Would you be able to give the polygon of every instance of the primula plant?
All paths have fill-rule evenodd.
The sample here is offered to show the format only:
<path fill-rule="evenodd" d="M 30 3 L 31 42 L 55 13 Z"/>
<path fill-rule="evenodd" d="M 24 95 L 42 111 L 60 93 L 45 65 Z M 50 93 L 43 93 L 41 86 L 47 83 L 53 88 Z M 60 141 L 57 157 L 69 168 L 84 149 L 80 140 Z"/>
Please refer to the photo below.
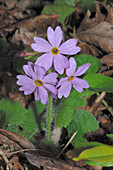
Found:
<path fill-rule="evenodd" d="M 77 108 L 85 105 L 85 98 L 95 93 L 104 91 L 109 92 L 113 91 L 111 84 L 113 84 L 113 79 L 99 74 L 98 73 L 101 67 L 99 59 L 93 57 L 93 56 L 78 54 L 82 49 L 77 45 L 77 39 L 69 39 L 62 43 L 63 37 L 63 32 L 60 26 L 57 26 L 54 31 L 53 28 L 49 26 L 47 30 L 47 35 L 48 41 L 40 37 L 34 37 L 35 42 L 31 44 L 31 48 L 36 52 L 40 53 L 40 54 L 34 63 L 29 61 L 28 64 L 23 66 L 24 75 L 18 75 L 17 78 L 18 79 L 17 83 L 20 87 L 19 90 L 24 92 L 25 95 L 34 94 L 34 100 L 37 102 L 42 102 L 37 106 L 41 113 L 46 108 L 45 115 L 47 112 L 46 121 L 47 119 L 45 130 L 46 128 L 46 135 L 48 140 L 54 140 L 55 145 L 58 142 L 62 127 L 67 128 L 69 138 L 76 132 L 77 132 L 76 136 L 73 138 L 72 143 L 76 152 L 80 156 L 73 159 L 76 161 L 81 160 L 85 160 L 85 162 L 92 165 L 96 165 L 107 166 L 110 161 L 110 166 L 113 165 L 113 155 L 110 150 L 111 148 L 103 144 L 96 142 L 89 142 L 82 136 L 86 133 L 94 131 L 99 127 L 98 123 L 93 115 L 87 111 L 83 110 L 84 109 L 80 110 Z M 105 149 L 104 157 L 108 156 L 110 160 L 108 162 L 103 156 L 102 149 Z M 93 149 L 86 150 L 93 147 L 96 151 L 94 157 L 92 158 Z M 107 153 L 107 148 L 111 152 Z M 81 150 L 83 152 L 80 154 Z"/>

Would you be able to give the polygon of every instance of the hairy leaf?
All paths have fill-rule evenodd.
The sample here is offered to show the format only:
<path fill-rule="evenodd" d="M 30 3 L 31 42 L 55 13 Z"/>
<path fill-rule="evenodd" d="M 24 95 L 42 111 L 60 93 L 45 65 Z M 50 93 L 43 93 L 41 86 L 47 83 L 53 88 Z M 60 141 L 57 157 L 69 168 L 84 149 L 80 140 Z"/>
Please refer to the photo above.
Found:
<path fill-rule="evenodd" d="M 64 22 L 67 16 L 76 10 L 75 9 L 75 8 L 65 4 L 63 5 L 53 4 L 55 5 L 46 5 L 43 10 L 42 13 L 45 14 L 59 14 L 59 16 L 58 20 L 64 25 Z"/>
<path fill-rule="evenodd" d="M 90 89 L 87 90 L 89 90 L 92 89 L 90 90 L 101 92 L 105 91 L 106 92 L 113 92 L 113 78 L 108 77 L 100 74 L 89 74 L 85 76 L 84 79 L 89 83 Z"/>
<path fill-rule="evenodd" d="M 84 148 L 91 147 L 96 145 L 100 145 L 97 143 L 89 142 L 82 136 L 86 133 L 95 131 L 99 127 L 98 125 L 98 121 L 96 121 L 96 119 L 92 114 L 87 111 L 82 109 L 83 110 L 77 110 L 75 113 L 75 114 L 71 123 L 68 127 L 68 134 L 70 138 L 74 133 L 76 130 L 77 132 L 77 133 L 73 140 L 72 139 L 72 143 L 75 149 Z"/>
<path fill-rule="evenodd" d="M 82 97 L 81 99 L 81 93 L 78 92 L 74 89 L 73 89 L 70 94 L 69 97 L 66 98 L 62 100 L 60 107 L 59 105 L 57 109 L 58 116 L 56 118 L 56 126 L 61 127 L 67 127 L 72 120 L 73 120 L 73 116 L 76 108 L 80 106 L 84 106 L 85 105 L 85 101 Z"/>
<path fill-rule="evenodd" d="M 77 67 L 84 64 L 89 63 L 91 63 L 91 65 L 87 71 L 86 70 L 85 74 L 94 73 L 98 72 L 101 68 L 101 64 L 100 60 L 90 55 L 84 54 L 78 54 L 80 55 L 75 55 L 74 57 L 77 63 Z"/>

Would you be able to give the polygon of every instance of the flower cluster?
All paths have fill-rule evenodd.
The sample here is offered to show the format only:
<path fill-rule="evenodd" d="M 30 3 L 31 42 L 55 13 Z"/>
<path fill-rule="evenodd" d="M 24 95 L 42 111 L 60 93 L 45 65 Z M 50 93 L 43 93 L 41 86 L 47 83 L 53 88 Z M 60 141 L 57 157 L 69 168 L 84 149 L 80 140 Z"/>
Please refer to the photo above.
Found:
<path fill-rule="evenodd" d="M 76 76 L 80 76 L 85 73 L 85 71 L 89 68 L 91 64 L 89 63 L 83 65 L 79 67 L 78 68 L 76 72 L 75 73 L 76 67 L 76 62 L 74 58 L 72 57 L 68 60 L 67 56 L 64 55 L 74 55 L 81 51 L 80 47 L 76 46 L 78 40 L 74 39 L 70 39 L 66 41 L 61 44 L 61 43 L 63 39 L 63 33 L 60 27 L 58 25 L 55 30 L 55 31 L 50 27 L 48 27 L 47 31 L 47 35 L 48 41 L 42 38 L 38 37 L 34 37 L 34 41 L 36 42 L 31 45 L 31 46 L 33 50 L 40 53 L 44 53 L 36 60 L 35 64 L 28 62 L 28 65 L 24 65 L 23 67 L 25 74 L 26 75 L 18 75 L 17 77 L 18 79 L 17 84 L 21 86 L 19 90 L 24 92 L 25 95 L 31 94 L 31 93 L 35 92 L 35 100 L 39 100 L 41 99 L 42 104 L 46 104 L 48 100 L 48 92 L 50 92 L 55 99 L 57 94 L 59 99 L 63 97 L 61 96 L 68 97 L 71 91 L 72 85 L 78 92 L 82 92 L 84 87 L 85 88 L 89 88 L 87 81 L 79 78 Z M 52 66 L 53 64 L 55 69 L 59 74 L 63 74 L 65 69 L 66 76 L 65 78 L 61 78 L 58 83 L 57 77 L 58 79 L 58 74 L 54 72 L 50 73 L 46 75 L 46 73 Z"/>

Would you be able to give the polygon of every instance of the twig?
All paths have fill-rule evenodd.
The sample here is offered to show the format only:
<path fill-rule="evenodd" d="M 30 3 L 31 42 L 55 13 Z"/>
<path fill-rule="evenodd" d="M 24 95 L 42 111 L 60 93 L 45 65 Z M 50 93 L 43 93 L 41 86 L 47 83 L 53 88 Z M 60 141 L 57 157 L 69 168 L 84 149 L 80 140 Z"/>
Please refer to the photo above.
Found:
<path fill-rule="evenodd" d="M 68 142 L 62 150 L 58 155 L 57 158 L 60 156 L 67 147 L 71 142 L 77 133 L 77 130 L 72 136 Z"/>

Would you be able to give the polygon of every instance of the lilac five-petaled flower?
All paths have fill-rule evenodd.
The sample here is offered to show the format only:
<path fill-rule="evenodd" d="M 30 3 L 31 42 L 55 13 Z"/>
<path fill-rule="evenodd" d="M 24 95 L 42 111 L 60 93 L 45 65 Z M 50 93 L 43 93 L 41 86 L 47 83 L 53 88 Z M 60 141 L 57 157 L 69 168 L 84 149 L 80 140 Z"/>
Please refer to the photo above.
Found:
<path fill-rule="evenodd" d="M 24 91 L 24 94 L 27 95 L 33 93 L 35 90 L 35 100 L 37 101 L 41 99 L 41 103 L 44 104 L 46 104 L 48 100 L 48 91 L 53 95 L 51 96 L 56 97 L 57 93 L 57 90 L 55 86 L 53 85 L 56 85 L 57 81 L 58 74 L 56 73 L 51 73 L 45 76 L 46 72 L 45 68 L 39 66 L 30 62 L 28 62 L 28 65 L 24 65 L 23 68 L 26 75 L 18 75 L 17 77 L 19 80 L 17 82 L 18 85 L 23 86 L 19 88 L 20 91 Z"/>
<path fill-rule="evenodd" d="M 69 60 L 70 64 L 70 66 L 67 70 L 66 68 L 66 73 L 67 77 L 63 78 L 60 79 L 57 85 L 57 87 L 61 86 L 60 87 L 58 90 L 58 97 L 61 98 L 62 98 L 63 95 L 65 98 L 68 97 L 71 91 L 72 86 L 73 84 L 73 86 L 78 92 L 82 92 L 83 90 L 83 88 L 89 88 L 89 85 L 86 80 L 80 79 L 82 78 L 77 78 L 77 76 L 79 76 L 85 73 L 88 68 L 89 68 L 91 64 L 89 63 L 83 65 L 78 67 L 77 71 L 75 73 L 76 67 L 76 60 L 75 62 L 74 58 L 71 57 Z"/>
<path fill-rule="evenodd" d="M 51 67 L 54 62 L 54 67 L 56 71 L 60 74 L 63 74 L 64 70 L 64 68 L 69 68 L 69 62 L 67 58 L 62 54 L 69 55 L 74 55 L 80 52 L 81 48 L 77 46 L 76 47 L 77 41 L 76 39 L 70 39 L 66 41 L 61 44 L 61 43 L 63 39 L 63 33 L 60 27 L 58 25 L 55 30 L 55 31 L 49 26 L 47 30 L 47 37 L 50 43 L 48 43 L 45 39 L 38 37 L 34 37 L 34 39 L 35 43 L 31 44 L 32 49 L 37 52 L 41 53 L 45 53 L 37 59 L 36 64 L 39 64 L 37 65 L 45 67 L 46 71 Z"/>

